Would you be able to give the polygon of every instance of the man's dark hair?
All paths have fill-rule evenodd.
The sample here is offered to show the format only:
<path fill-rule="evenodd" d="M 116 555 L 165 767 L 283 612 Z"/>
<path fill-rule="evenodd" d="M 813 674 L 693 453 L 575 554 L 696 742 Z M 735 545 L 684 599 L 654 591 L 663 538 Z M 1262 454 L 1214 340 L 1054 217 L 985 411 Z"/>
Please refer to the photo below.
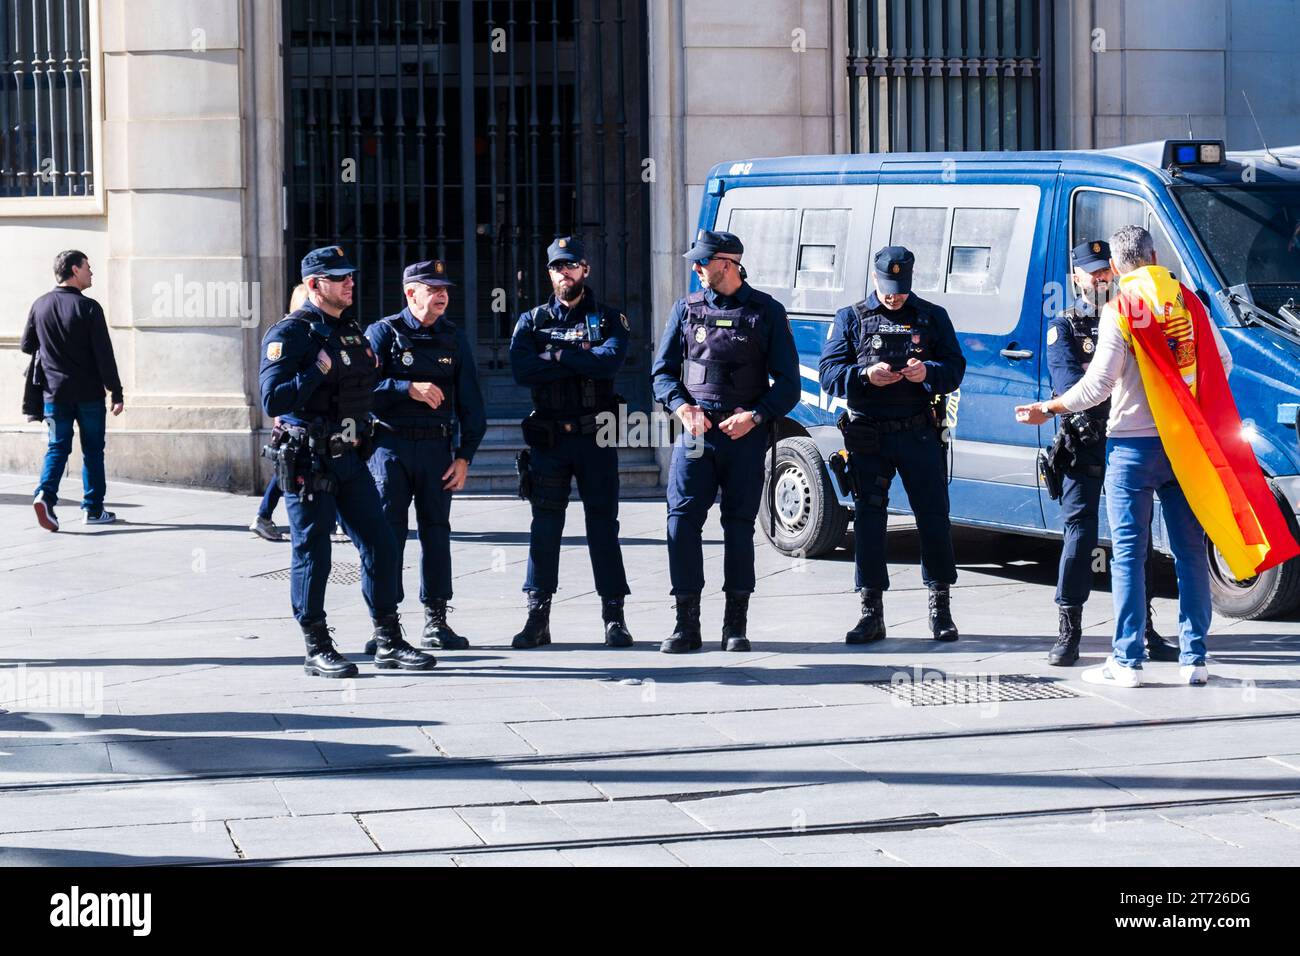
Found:
<path fill-rule="evenodd" d="M 69 250 L 58 253 L 54 261 L 54 272 L 57 282 L 65 282 L 72 277 L 74 268 L 82 265 L 87 260 L 87 256 L 79 250 Z"/>

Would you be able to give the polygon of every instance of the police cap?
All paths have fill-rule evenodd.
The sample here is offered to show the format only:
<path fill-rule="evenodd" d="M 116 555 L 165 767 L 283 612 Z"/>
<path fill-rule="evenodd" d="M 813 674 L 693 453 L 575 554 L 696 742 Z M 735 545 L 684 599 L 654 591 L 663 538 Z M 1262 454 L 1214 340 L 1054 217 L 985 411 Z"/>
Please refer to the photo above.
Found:
<path fill-rule="evenodd" d="M 1071 251 L 1072 265 L 1090 273 L 1110 268 L 1110 247 L 1106 241 L 1098 240 L 1088 240 L 1076 245 Z"/>
<path fill-rule="evenodd" d="M 738 256 L 743 255 L 744 247 L 739 238 L 730 232 L 714 231 L 700 229 L 697 234 L 689 250 L 682 257 L 694 261 L 698 261 L 719 254 Z"/>
<path fill-rule="evenodd" d="M 879 291 L 885 294 L 904 294 L 910 292 L 915 258 L 911 251 L 902 246 L 885 246 L 874 255 L 873 266 Z"/>
<path fill-rule="evenodd" d="M 585 250 L 580 240 L 573 236 L 566 236 L 555 239 L 547 249 L 548 267 L 561 262 L 580 262 L 585 260 Z"/>
<path fill-rule="evenodd" d="M 329 246 L 312 250 L 301 260 L 301 278 L 318 275 L 343 276 L 356 272 L 356 268 L 347 257 L 340 246 Z"/>
<path fill-rule="evenodd" d="M 450 286 L 454 284 L 448 279 L 446 265 L 443 260 L 436 259 L 412 263 L 405 268 L 403 274 L 403 283 L 418 282 L 431 286 Z"/>

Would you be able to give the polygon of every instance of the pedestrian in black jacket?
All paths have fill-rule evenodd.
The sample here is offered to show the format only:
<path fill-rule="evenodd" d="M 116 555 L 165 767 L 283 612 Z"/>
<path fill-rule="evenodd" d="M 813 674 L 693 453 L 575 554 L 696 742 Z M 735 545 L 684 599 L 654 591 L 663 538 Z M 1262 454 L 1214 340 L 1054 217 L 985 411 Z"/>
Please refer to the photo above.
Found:
<path fill-rule="evenodd" d="M 60 252 L 53 263 L 57 286 L 33 302 L 21 341 L 21 350 L 27 354 L 38 354 L 44 377 L 44 413 L 49 433 L 49 444 L 33 504 L 40 526 L 56 532 L 60 525 L 53 511 L 58 502 L 57 491 L 71 451 L 74 422 L 79 432 L 83 457 L 84 519 L 87 524 L 110 524 L 116 515 L 103 509 L 106 486 L 104 459 L 105 431 L 105 391 L 111 394 L 112 414 L 119 415 L 123 408 L 123 393 L 104 313 L 98 302 L 82 295 L 93 283 L 93 273 L 85 253 L 75 250 Z"/>

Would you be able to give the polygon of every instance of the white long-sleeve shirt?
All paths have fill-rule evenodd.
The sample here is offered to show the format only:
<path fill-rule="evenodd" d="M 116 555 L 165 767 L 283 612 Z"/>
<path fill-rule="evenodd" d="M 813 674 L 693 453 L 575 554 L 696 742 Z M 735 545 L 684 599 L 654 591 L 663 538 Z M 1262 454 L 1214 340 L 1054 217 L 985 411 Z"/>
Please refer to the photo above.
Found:
<path fill-rule="evenodd" d="M 1108 426 L 1108 437 L 1156 437 L 1158 433 L 1145 392 L 1138 364 L 1120 329 L 1118 312 L 1112 303 L 1108 303 L 1103 310 L 1099 326 L 1097 350 L 1083 377 L 1059 399 L 1068 412 L 1078 412 L 1095 406 L 1111 398 Z M 1211 321 L 1210 325 L 1226 375 L 1232 370 L 1231 354 L 1217 328 Z"/>

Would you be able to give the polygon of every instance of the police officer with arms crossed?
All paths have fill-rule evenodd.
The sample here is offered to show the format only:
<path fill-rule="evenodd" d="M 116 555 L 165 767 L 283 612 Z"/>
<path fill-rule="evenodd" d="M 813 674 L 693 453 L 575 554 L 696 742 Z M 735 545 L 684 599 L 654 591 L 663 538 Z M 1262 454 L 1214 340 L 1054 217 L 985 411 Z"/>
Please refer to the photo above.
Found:
<path fill-rule="evenodd" d="M 453 494 L 464 487 L 470 462 L 486 431 L 486 413 L 474 359 L 465 332 L 445 316 L 450 300 L 446 264 L 439 259 L 407 265 L 402 278 L 406 307 L 401 311 L 369 326 L 365 333 L 380 361 L 380 380 L 375 388 L 376 446 L 369 465 L 397 544 L 399 569 L 407 536 L 409 507 L 414 499 L 421 552 L 421 601 L 425 610 L 423 648 L 468 649 L 468 641 L 452 629 L 446 619 L 452 586 L 449 516 Z M 404 594 L 399 573 L 397 590 L 399 605 Z"/>
<path fill-rule="evenodd" d="M 845 635 L 848 644 L 864 644 L 884 639 L 883 592 L 889 585 L 885 552 L 888 494 L 895 472 L 901 476 L 920 533 L 922 577 L 929 589 L 929 623 L 934 640 L 957 641 L 959 634 L 951 616 L 949 587 L 957 578 L 950 530 L 944 441 L 941 436 L 942 414 L 934 400 L 958 388 L 967 365 L 946 310 L 911 293 L 914 255 L 902 246 L 887 246 L 876 253 L 873 262 L 875 290 L 863 301 L 838 311 L 819 364 L 820 384 L 828 395 L 846 400 L 848 412 L 839 419 L 849 457 L 855 508 L 856 587 L 861 591 L 861 620 Z"/>
<path fill-rule="evenodd" d="M 684 653 L 701 648 L 700 601 L 705 581 L 701 533 L 710 508 L 721 488 L 721 518 L 724 540 L 724 611 L 722 649 L 732 651 L 751 650 L 746 634 L 748 602 L 755 587 L 754 523 L 760 507 L 764 478 L 764 457 L 775 421 L 789 412 L 800 399 L 798 357 L 785 308 L 771 296 L 748 285 L 742 264 L 743 244 L 733 233 L 701 230 L 686 255 L 703 289 L 676 301 L 666 325 L 652 372 L 655 398 L 679 418 L 687 431 L 673 446 L 667 492 L 668 512 L 667 530 L 671 586 L 676 602 L 676 630 L 660 647 L 664 653 Z"/>
<path fill-rule="evenodd" d="M 552 597 L 558 587 L 559 556 L 571 481 L 576 478 L 584 510 L 587 539 L 597 592 L 601 595 L 605 645 L 626 648 L 634 642 L 624 619 L 624 600 L 629 591 L 618 536 L 619 473 L 616 446 L 602 447 L 597 441 L 597 415 L 617 411 L 621 399 L 614 393 L 614 378 L 626 359 L 629 325 L 625 316 L 598 301 L 595 291 L 585 282 L 590 271 L 581 242 L 576 237 L 559 237 L 547 248 L 548 273 L 554 290 L 547 302 L 520 315 L 509 350 L 515 382 L 531 388 L 534 410 L 521 426 L 528 449 L 519 458 L 520 494 L 532 502 L 529 559 L 523 590 L 528 594 L 528 616 L 523 629 L 513 637 L 513 648 L 531 648 L 551 643 L 549 620 Z"/>
<path fill-rule="evenodd" d="M 301 262 L 301 274 L 308 289 L 308 302 L 273 326 L 264 338 L 260 382 L 264 412 L 282 420 L 273 433 L 272 446 L 289 519 L 292 547 L 291 602 L 306 641 L 305 671 L 311 675 L 336 678 L 356 676 L 357 668 L 337 651 L 326 623 L 324 595 L 331 562 L 331 533 L 338 515 L 360 553 L 363 595 L 374 622 L 374 663 L 382 669 L 424 670 L 435 666 L 435 659 L 412 648 L 403 638 L 398 615 L 398 550 L 364 457 L 365 446 L 370 440 L 370 414 L 378 361 L 360 327 L 341 313 L 352 304 L 355 269 L 341 248 L 331 246 L 311 251 Z"/>
<path fill-rule="evenodd" d="M 1099 502 L 1104 480 L 1106 424 L 1110 407 L 1109 399 L 1096 407 L 1061 418 L 1060 427 L 1069 431 L 1072 460 L 1061 478 L 1061 502 L 1064 536 L 1056 596 L 1059 612 L 1059 635 L 1048 656 L 1049 664 L 1068 667 L 1078 661 L 1082 609 L 1091 592 L 1093 552 L 1097 546 Z M 1111 287 L 1110 247 L 1106 241 L 1088 240 L 1072 248 L 1072 280 L 1079 294 L 1073 304 L 1050 322 L 1046 335 L 1048 365 L 1055 396 L 1063 395 L 1082 378 L 1091 361 L 1098 341 L 1098 319 Z M 1180 648 L 1164 640 L 1153 628 L 1150 601 L 1153 563 L 1149 553 L 1146 568 L 1148 604 L 1145 643 L 1151 661 L 1178 661 Z"/>

